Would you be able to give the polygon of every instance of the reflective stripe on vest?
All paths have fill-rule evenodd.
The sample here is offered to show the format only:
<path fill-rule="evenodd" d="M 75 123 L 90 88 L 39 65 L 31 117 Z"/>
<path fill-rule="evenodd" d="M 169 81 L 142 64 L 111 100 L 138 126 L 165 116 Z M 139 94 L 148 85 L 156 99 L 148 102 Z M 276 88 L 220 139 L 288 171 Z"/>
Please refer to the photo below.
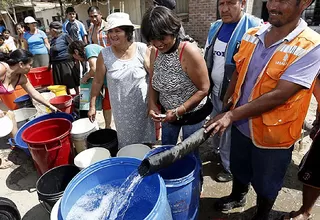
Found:
<path fill-rule="evenodd" d="M 314 85 L 309 89 L 302 89 L 283 104 L 268 112 L 262 114 L 261 116 L 250 118 L 249 123 L 251 138 L 253 142 L 257 147 L 264 148 L 289 148 L 297 141 L 300 136 L 304 120 L 307 113 Z M 289 42 L 283 42 L 276 50 L 259 75 L 249 98 L 249 102 L 260 97 L 260 96 L 273 90 L 276 86 L 282 75 L 288 67 L 305 55 L 320 44 L 320 35 L 306 27 L 296 38 Z M 247 73 L 248 67 L 257 44 L 259 40 L 255 35 L 260 28 L 254 28 L 249 30 L 242 40 L 239 51 L 234 57 L 236 63 L 238 74 L 238 78 L 233 96 L 233 101 L 235 107 L 241 95 L 241 89 Z"/>

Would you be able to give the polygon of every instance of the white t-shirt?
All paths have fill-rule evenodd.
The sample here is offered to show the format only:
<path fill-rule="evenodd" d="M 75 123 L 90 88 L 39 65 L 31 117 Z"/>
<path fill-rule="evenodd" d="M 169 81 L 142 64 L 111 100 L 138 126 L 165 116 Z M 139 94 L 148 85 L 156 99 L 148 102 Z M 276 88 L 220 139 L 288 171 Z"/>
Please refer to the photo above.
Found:
<path fill-rule="evenodd" d="M 6 40 L 4 42 L 7 44 L 11 51 L 13 51 L 17 49 L 15 44 L 14 39 L 12 36 L 8 36 L 10 37 Z"/>
<path fill-rule="evenodd" d="M 213 67 L 212 69 L 211 76 L 212 79 L 214 84 L 212 91 L 212 94 L 216 96 L 219 96 L 220 88 L 221 87 L 223 82 L 224 74 L 225 68 L 224 70 L 225 62 L 225 53 L 227 45 L 227 43 L 221 41 L 217 38 L 214 45 Z"/>

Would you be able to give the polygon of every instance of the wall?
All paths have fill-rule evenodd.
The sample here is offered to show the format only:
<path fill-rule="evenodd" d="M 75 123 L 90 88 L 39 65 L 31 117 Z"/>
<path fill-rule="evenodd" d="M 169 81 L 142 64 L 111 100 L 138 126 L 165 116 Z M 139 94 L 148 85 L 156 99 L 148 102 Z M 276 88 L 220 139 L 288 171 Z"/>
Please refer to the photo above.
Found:
<path fill-rule="evenodd" d="M 140 0 L 122 0 L 124 3 L 124 12 L 129 14 L 130 18 L 131 21 L 135 24 L 140 24 L 141 20 Z M 86 21 L 88 17 L 87 11 L 90 6 L 89 4 L 80 4 L 75 6 L 74 6 L 77 13 L 78 13 L 78 17 L 85 25 L 87 28 Z M 104 3 L 99 3 L 98 6 L 101 12 L 103 17 L 105 18 L 109 15 L 108 10 L 108 6 Z M 119 9 L 120 3 L 119 5 L 120 0 L 111 0 L 110 3 L 110 9 L 111 11 L 113 7 L 113 5 L 115 9 Z M 94 6 L 96 6 L 95 3 Z"/>
<path fill-rule="evenodd" d="M 199 44 L 200 46 L 204 46 L 206 41 L 209 28 L 212 22 L 216 21 L 217 17 L 217 1 L 215 0 L 191 0 L 189 3 L 189 21 L 183 23 L 186 33 L 196 40 Z"/>
<path fill-rule="evenodd" d="M 212 22 L 216 21 L 217 17 L 217 12 L 216 14 L 217 6 L 217 0 L 190 0 L 189 3 L 189 18 L 187 22 L 183 22 L 183 26 L 187 34 L 193 38 L 198 42 L 200 46 L 204 46 L 205 44 L 209 28 Z M 153 5 L 151 0 L 144 0 L 145 2 L 146 9 Z"/>
<path fill-rule="evenodd" d="M 60 9 L 61 8 L 57 7 L 56 8 L 44 10 L 39 12 L 35 12 L 35 15 L 37 19 L 41 19 L 42 17 L 43 21 L 43 24 L 41 25 L 45 25 L 46 29 L 50 28 L 49 27 L 48 22 L 49 24 L 53 21 L 52 17 L 55 16 L 57 16 L 57 13 L 61 14 L 60 13 Z"/>

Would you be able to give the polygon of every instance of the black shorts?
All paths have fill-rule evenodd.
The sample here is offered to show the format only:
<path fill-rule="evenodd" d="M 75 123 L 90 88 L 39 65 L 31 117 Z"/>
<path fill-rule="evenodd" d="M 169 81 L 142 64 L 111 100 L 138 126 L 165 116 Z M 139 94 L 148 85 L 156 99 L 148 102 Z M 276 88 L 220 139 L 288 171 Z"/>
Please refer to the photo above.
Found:
<path fill-rule="evenodd" d="M 309 151 L 307 153 L 302 160 L 299 166 L 300 168 L 298 174 L 298 178 L 301 182 L 305 184 L 313 187 L 320 188 L 320 134 L 319 130 L 313 141 Z"/>

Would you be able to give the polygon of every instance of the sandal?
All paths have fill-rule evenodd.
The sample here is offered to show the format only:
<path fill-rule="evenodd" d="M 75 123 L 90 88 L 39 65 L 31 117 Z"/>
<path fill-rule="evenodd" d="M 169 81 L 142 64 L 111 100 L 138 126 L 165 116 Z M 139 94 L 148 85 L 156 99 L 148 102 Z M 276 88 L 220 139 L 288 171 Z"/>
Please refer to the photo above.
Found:
<path fill-rule="evenodd" d="M 286 215 L 288 214 L 281 216 L 280 220 L 294 220 L 292 219 L 298 217 L 293 215 L 297 212 L 293 211 L 291 211 L 289 214 L 289 216 Z M 307 219 L 307 220 L 312 219 L 311 214 Z"/>
<path fill-rule="evenodd" d="M 12 162 L 7 159 L 0 158 L 0 169 L 5 169 L 9 168 L 14 164 Z"/>

